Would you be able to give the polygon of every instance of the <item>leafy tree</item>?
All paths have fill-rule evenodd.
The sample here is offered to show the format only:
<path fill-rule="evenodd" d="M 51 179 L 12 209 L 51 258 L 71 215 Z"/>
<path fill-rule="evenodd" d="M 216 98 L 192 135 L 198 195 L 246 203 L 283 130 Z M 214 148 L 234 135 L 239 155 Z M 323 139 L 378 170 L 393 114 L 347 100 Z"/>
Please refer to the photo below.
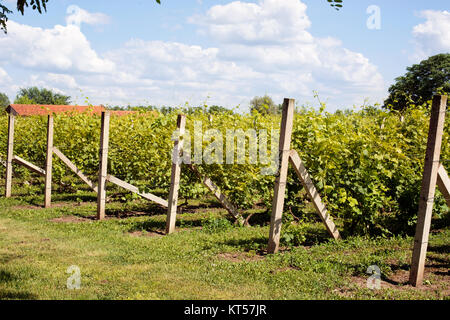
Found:
<path fill-rule="evenodd" d="M 49 0 L 17 0 L 17 10 L 23 15 L 25 11 L 25 8 L 31 6 L 33 10 L 37 10 L 41 14 L 47 11 L 47 4 Z M 6 23 L 8 20 L 8 15 L 14 13 L 9 8 L 4 5 L 0 4 L 0 29 L 7 33 L 7 28 Z M 343 0 L 327 0 L 328 3 L 338 11 L 342 6 Z M 159 4 L 161 4 L 161 0 L 154 0 Z"/>
<path fill-rule="evenodd" d="M 224 107 L 221 106 L 213 105 L 214 106 L 210 106 L 208 112 L 211 113 L 224 113 L 233 114 L 233 111 Z"/>
<path fill-rule="evenodd" d="M 252 112 L 256 111 L 262 114 L 276 114 L 280 113 L 281 106 L 275 104 L 270 96 L 266 95 L 262 97 L 254 97 L 250 102 L 250 111 Z"/>
<path fill-rule="evenodd" d="M 48 0 L 18 0 L 17 3 L 17 10 L 23 15 L 26 7 L 31 6 L 33 10 L 37 10 L 40 14 L 48 8 L 46 8 Z M 6 23 L 8 20 L 8 16 L 6 15 L 13 13 L 10 9 L 5 6 L 1 4 L 0 5 L 0 29 L 4 30 L 5 34 L 6 32 Z"/>
<path fill-rule="evenodd" d="M 7 95 L 3 93 L 0 93 L 0 108 L 4 109 L 4 107 L 5 109 L 8 105 L 9 107 L 10 101 Z"/>
<path fill-rule="evenodd" d="M 396 83 L 390 87 L 389 91 L 390 95 L 383 105 L 386 109 L 403 111 L 408 108 L 414 105 L 421 105 L 432 99 L 433 94 L 446 94 L 450 93 L 450 54 L 439 54 L 431 57 L 419 63 L 407 68 L 408 72 L 404 75 L 395 79 Z"/>
<path fill-rule="evenodd" d="M 70 104 L 71 97 L 56 93 L 51 90 L 44 88 L 40 89 L 36 87 L 30 87 L 28 88 L 24 88 L 20 89 L 18 94 L 15 99 L 14 103 L 19 104 L 32 104 L 55 105 L 66 105 Z"/>

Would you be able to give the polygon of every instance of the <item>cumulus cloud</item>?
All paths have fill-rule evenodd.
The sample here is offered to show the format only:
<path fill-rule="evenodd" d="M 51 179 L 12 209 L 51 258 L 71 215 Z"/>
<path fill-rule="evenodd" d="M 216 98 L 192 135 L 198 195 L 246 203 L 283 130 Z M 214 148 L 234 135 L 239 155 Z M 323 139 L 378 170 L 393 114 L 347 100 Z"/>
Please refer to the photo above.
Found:
<path fill-rule="evenodd" d="M 204 49 L 199 46 L 193 46 L 175 42 L 147 41 L 136 39 L 127 42 L 122 48 L 108 52 L 105 57 L 122 67 L 122 71 L 143 79 L 151 79 L 155 81 L 202 81 L 209 82 L 213 80 L 229 80 L 248 79 L 254 77 L 255 73 L 249 68 L 245 66 L 239 66 L 235 63 L 231 61 L 221 61 L 218 57 L 219 49 L 215 48 L 208 48 Z"/>
<path fill-rule="evenodd" d="M 0 85 L 2 85 L 7 84 L 11 82 L 11 78 L 10 77 L 6 71 L 4 69 L 0 68 Z"/>
<path fill-rule="evenodd" d="M 74 25 L 63 26 L 57 25 L 50 29 L 46 29 L 20 24 L 13 21 L 8 21 L 8 34 L 0 34 L 0 61 L 6 61 L 23 67 L 48 71 L 53 71 L 77 73 L 81 72 L 92 73 L 100 73 L 111 72 L 115 67 L 113 63 L 107 59 L 103 59 L 92 49 L 88 40 L 78 27 Z"/>
<path fill-rule="evenodd" d="M 420 17 L 421 17 L 427 20 L 423 23 L 415 26 L 412 32 L 416 49 L 412 57 L 412 60 L 419 61 L 435 54 L 450 52 L 450 11 L 443 11 L 425 10 L 420 13 Z"/>
<path fill-rule="evenodd" d="M 350 106 L 354 103 L 362 103 L 365 97 L 380 97 L 384 92 L 383 78 L 372 63 L 362 54 L 347 49 L 337 38 L 316 38 L 308 31 L 311 25 L 305 4 L 299 0 L 262 0 L 257 3 L 249 3 L 237 1 L 224 5 L 213 6 L 202 15 L 193 17 L 189 21 L 196 24 L 202 33 L 216 41 L 214 47 L 205 47 L 174 42 L 132 39 L 115 49 L 101 54 L 94 51 L 77 23 L 97 23 L 102 19 L 83 10 L 70 12 L 67 18 L 68 25 L 42 29 L 10 22 L 8 36 L 0 35 L 0 61 L 35 71 L 35 76 L 27 82 L 60 89 L 75 97 L 81 91 L 95 103 L 114 104 L 136 104 L 149 103 L 162 105 L 179 104 L 189 101 L 194 104 L 202 102 L 209 96 L 209 102 L 230 107 L 242 104 L 244 109 L 253 96 L 267 93 L 281 103 L 283 97 L 292 97 L 304 102 L 316 90 L 334 99 L 328 101 L 334 106 Z"/>
<path fill-rule="evenodd" d="M 68 15 L 66 18 L 66 23 L 69 25 L 75 25 L 80 27 L 82 23 L 93 25 L 104 24 L 108 24 L 110 21 L 110 17 L 102 13 L 91 13 L 75 5 L 70 5 L 67 10 Z"/>
<path fill-rule="evenodd" d="M 300 1 L 296 0 L 285 0 L 281 3 L 277 0 L 265 0 L 259 2 L 259 4 L 236 1 L 225 5 L 217 5 L 208 10 L 205 16 L 197 16 L 190 19 L 190 22 L 204 26 L 207 33 L 216 39 L 223 42 L 240 43 L 252 43 L 259 44 L 283 43 L 294 41 L 308 42 L 312 41 L 312 36 L 305 31 L 311 24 L 306 12 L 307 6 Z"/>
<path fill-rule="evenodd" d="M 364 96 L 373 96 L 380 97 L 384 90 L 383 78 L 374 65 L 362 54 L 348 50 L 343 45 L 340 40 L 333 38 L 316 38 L 309 31 L 311 22 L 307 15 L 307 6 L 299 0 L 286 0 L 282 2 L 275 0 L 261 0 L 257 3 L 246 3 L 237 1 L 224 5 L 217 5 L 210 8 L 204 16 L 195 16 L 189 21 L 199 25 L 203 34 L 208 35 L 220 43 L 220 49 L 219 58 L 230 61 L 236 61 L 251 67 L 254 72 L 267 74 L 265 82 L 259 81 L 259 87 L 266 88 L 270 91 L 298 96 L 310 95 L 312 90 L 323 88 L 327 93 L 331 92 L 342 95 L 346 93 L 351 100 L 346 102 L 355 103 L 362 100 Z"/>

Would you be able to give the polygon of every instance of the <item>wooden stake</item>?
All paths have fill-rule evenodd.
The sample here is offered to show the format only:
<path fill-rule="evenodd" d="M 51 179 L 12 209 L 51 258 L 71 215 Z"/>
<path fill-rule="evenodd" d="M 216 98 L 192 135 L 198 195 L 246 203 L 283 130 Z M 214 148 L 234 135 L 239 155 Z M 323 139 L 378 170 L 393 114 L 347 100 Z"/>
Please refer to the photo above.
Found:
<path fill-rule="evenodd" d="M 215 197 L 228 212 L 240 223 L 245 223 L 243 218 L 236 207 L 228 200 L 224 193 L 221 192 L 220 188 L 216 186 L 212 180 L 208 176 L 204 176 L 200 173 L 195 165 L 189 164 L 190 169 L 193 171 L 206 187 L 213 193 Z"/>
<path fill-rule="evenodd" d="M 46 155 L 45 184 L 45 192 L 44 207 L 47 208 L 51 206 L 52 176 L 52 169 L 53 147 L 53 133 L 54 123 L 53 116 L 49 114 L 48 118 L 47 133 L 47 151 Z"/>
<path fill-rule="evenodd" d="M 14 162 L 20 165 L 37 174 L 45 177 L 46 175 L 46 171 L 43 169 L 21 158 L 17 156 L 13 156 L 13 162 Z"/>
<path fill-rule="evenodd" d="M 438 177 L 437 181 L 438 187 L 441 192 L 443 195 L 448 207 L 450 208 L 450 179 L 447 172 L 442 164 L 440 164 L 438 171 Z"/>
<path fill-rule="evenodd" d="M 291 150 L 290 157 L 290 161 L 294 167 L 297 174 L 303 186 L 307 192 L 309 196 L 312 201 L 315 208 L 321 219 L 324 223 L 329 233 L 335 240 L 340 239 L 340 235 L 331 217 L 328 213 L 325 206 L 322 201 L 320 196 L 316 189 L 306 168 L 296 150 Z"/>
<path fill-rule="evenodd" d="M 165 200 L 157 196 L 150 193 L 140 193 L 139 188 L 126 182 L 119 179 L 113 176 L 108 174 L 107 177 L 107 181 L 112 183 L 127 190 L 136 194 L 144 198 L 145 199 L 152 201 L 166 208 L 168 207 L 168 202 Z"/>
<path fill-rule="evenodd" d="M 174 232 L 176 223 L 177 205 L 178 199 L 178 195 L 181 172 L 181 159 L 183 147 L 183 141 L 182 137 L 185 132 L 186 119 L 185 115 L 179 115 L 177 121 L 177 127 L 179 134 L 179 138 L 175 141 L 174 146 L 172 157 L 172 164 L 171 183 L 168 202 L 168 210 L 166 224 L 166 234 L 170 234 Z"/>
<path fill-rule="evenodd" d="M 8 129 L 8 143 L 7 148 L 6 171 L 6 178 L 5 191 L 5 195 L 6 199 L 11 197 L 12 187 L 12 169 L 13 171 L 12 163 L 13 159 L 14 139 L 14 131 L 15 117 L 16 116 L 11 113 L 9 114 Z"/>
<path fill-rule="evenodd" d="M 109 132 L 110 115 L 109 111 L 102 112 L 101 121 L 100 151 L 99 173 L 98 182 L 97 205 L 97 219 L 101 220 L 105 218 L 106 194 L 107 169 L 108 159 Z"/>
<path fill-rule="evenodd" d="M 440 157 L 441 148 L 447 101 L 447 96 L 435 96 L 433 99 L 428 140 L 425 161 L 423 177 L 419 203 L 418 219 L 414 244 L 410 274 L 410 282 L 414 287 L 422 284 L 423 280 L 425 264 L 432 214 Z"/>
<path fill-rule="evenodd" d="M 294 114 L 295 100 L 291 99 L 284 99 L 283 111 L 280 135 L 279 153 L 280 159 L 278 176 L 277 176 L 275 184 L 274 195 L 272 206 L 272 212 L 270 226 L 268 253 L 278 253 L 282 222 L 282 218 L 288 169 L 290 153 L 291 149 L 290 148 Z"/>
<path fill-rule="evenodd" d="M 70 169 L 84 182 L 95 192 L 97 192 L 98 191 L 97 186 L 93 185 L 95 184 L 79 170 L 74 163 L 69 160 L 60 150 L 55 147 L 53 147 L 53 151 L 58 158 Z"/>

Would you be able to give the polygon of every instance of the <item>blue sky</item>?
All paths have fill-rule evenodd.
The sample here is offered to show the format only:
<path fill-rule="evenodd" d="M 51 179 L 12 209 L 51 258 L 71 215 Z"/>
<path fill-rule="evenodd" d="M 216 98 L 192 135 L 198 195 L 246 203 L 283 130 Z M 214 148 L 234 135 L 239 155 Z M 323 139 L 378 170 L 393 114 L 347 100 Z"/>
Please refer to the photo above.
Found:
<path fill-rule="evenodd" d="M 83 104 L 88 96 L 90 103 L 114 105 L 139 104 L 166 105 L 198 104 L 204 102 L 247 110 L 252 96 L 268 94 L 280 103 L 283 97 L 294 97 L 299 104 L 317 105 L 312 91 L 318 90 L 321 100 L 327 101 L 329 111 L 363 104 L 367 98 L 369 103 L 382 102 L 394 78 L 405 73 L 406 67 L 431 55 L 450 51 L 450 17 L 448 0 L 418 1 L 345 0 L 343 9 L 337 11 L 329 7 L 325 0 L 210 1 L 206 0 L 162 1 L 161 6 L 151 0 L 113 1 L 102 0 L 86 1 L 50 0 L 47 14 L 40 15 L 28 10 L 24 17 L 17 13 L 10 17 L 8 35 L 0 35 L 0 59 L 0 92 L 6 92 L 12 100 L 19 88 L 32 85 L 47 87 L 72 96 L 75 103 Z M 380 29 L 369 29 L 367 8 L 374 5 L 380 9 Z M 0 0 L 4 4 L 14 7 L 14 0 Z"/>

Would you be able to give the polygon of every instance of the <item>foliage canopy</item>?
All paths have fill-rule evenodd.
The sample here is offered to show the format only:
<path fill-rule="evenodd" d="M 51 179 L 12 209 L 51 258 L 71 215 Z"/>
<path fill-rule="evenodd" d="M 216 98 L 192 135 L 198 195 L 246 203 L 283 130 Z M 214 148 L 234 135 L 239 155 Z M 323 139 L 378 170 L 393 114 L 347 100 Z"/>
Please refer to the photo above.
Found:
<path fill-rule="evenodd" d="M 261 114 L 276 114 L 280 113 L 281 109 L 281 105 L 276 105 L 271 97 L 267 95 L 262 96 L 264 97 L 254 97 L 250 102 L 250 111 L 253 112 L 258 112 Z"/>
<path fill-rule="evenodd" d="M 310 109 L 299 110 L 295 115 L 291 147 L 298 151 L 330 213 L 335 218 L 343 235 L 380 235 L 413 234 L 416 220 L 429 123 L 429 108 L 413 108 L 405 111 L 403 122 L 395 113 L 379 110 L 351 111 L 331 114 Z M 137 186 L 144 192 L 158 192 L 163 197 L 167 197 L 170 184 L 173 143 L 172 137 L 180 110 L 173 110 L 165 114 L 155 112 L 130 114 L 126 116 L 111 118 L 108 173 Z M 203 164 L 198 166 L 199 170 L 210 177 L 236 205 L 244 209 L 264 204 L 269 215 L 272 201 L 275 175 L 261 175 L 261 169 L 268 166 L 262 163 L 250 164 L 247 156 L 245 163 L 227 164 L 223 163 Z M 71 117 L 56 115 L 55 120 L 55 146 L 74 162 L 77 167 L 95 181 L 98 173 L 98 144 L 100 132 L 100 120 L 98 116 L 78 115 Z M 271 155 L 271 130 L 279 128 L 281 120 L 280 115 L 265 115 L 258 112 L 243 115 L 224 112 L 212 115 L 205 107 L 204 113 L 199 110 L 187 115 L 187 129 L 194 134 L 194 122 L 201 121 L 203 134 L 208 130 L 218 130 L 224 139 L 227 129 L 255 130 L 259 136 L 266 130 L 268 137 L 267 153 Z M 45 165 L 46 143 L 46 117 L 27 117 L 16 120 L 15 154 L 41 167 Z M 317 215 L 312 213 L 308 198 L 294 171 L 289 170 L 284 218 L 295 217 L 307 222 L 315 221 Z M 191 171 L 183 167 L 180 187 L 180 197 L 189 199 L 203 197 L 208 191 Z M 54 182 L 64 181 L 70 184 L 70 171 L 56 158 L 54 164 Z M 450 159 L 450 117 L 447 118 L 442 146 L 442 159 Z M 444 217 L 448 210 L 439 191 L 436 196 L 435 214 Z M 4 114 L 0 119 L 0 145 L 6 146 L 7 118 Z M 202 140 L 203 150 L 209 146 L 211 141 Z M 6 148 L 0 148 L 0 158 L 5 158 Z M 191 143 L 191 156 L 195 155 L 195 143 Z M 17 168 L 17 174 L 26 174 L 21 168 Z M 449 171 L 448 162 L 442 162 Z"/>
<path fill-rule="evenodd" d="M 408 72 L 404 75 L 395 79 L 395 84 L 390 87 L 389 91 L 390 95 L 385 102 L 385 108 L 392 110 L 397 110 L 402 111 L 414 105 L 421 105 L 432 99 L 434 94 L 450 94 L 450 54 L 446 53 L 433 56 L 419 63 L 407 68 Z"/>
<path fill-rule="evenodd" d="M 7 95 L 3 93 L 0 93 L 0 108 L 3 109 L 7 107 L 8 105 L 9 107 L 10 101 Z"/>
<path fill-rule="evenodd" d="M 31 104 L 54 105 L 69 105 L 71 97 L 56 93 L 51 90 L 43 88 L 39 89 L 38 87 L 30 87 L 28 88 L 21 88 L 14 102 L 16 104 Z"/>

